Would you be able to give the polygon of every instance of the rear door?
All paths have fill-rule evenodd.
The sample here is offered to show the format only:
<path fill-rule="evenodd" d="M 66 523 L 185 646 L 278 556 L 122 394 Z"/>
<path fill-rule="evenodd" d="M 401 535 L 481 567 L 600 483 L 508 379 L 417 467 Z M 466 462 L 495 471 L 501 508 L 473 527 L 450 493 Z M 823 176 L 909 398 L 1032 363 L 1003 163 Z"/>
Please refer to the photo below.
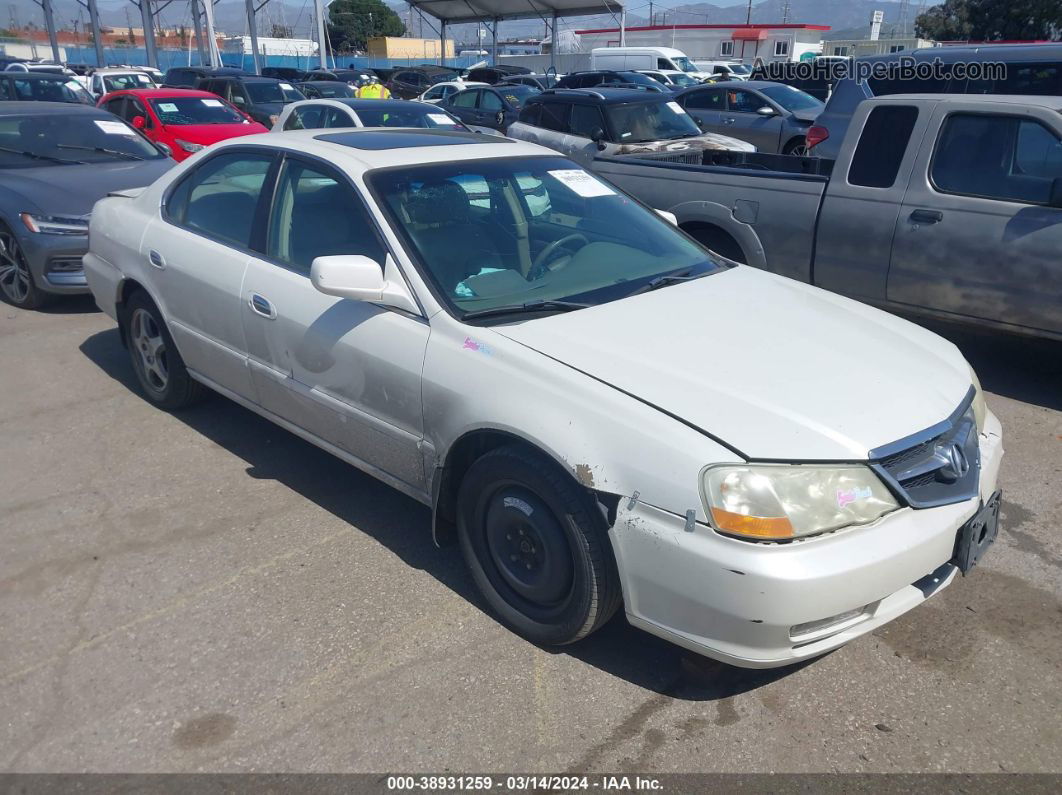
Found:
<path fill-rule="evenodd" d="M 987 114 L 983 103 L 940 102 L 932 123 L 939 133 L 922 148 L 896 223 L 887 294 L 889 301 L 1032 330 L 1062 333 L 1062 208 L 1049 206 L 1053 182 L 1062 179 L 1062 127 L 1057 113 L 1031 106 L 997 105 Z"/>
<path fill-rule="evenodd" d="M 474 125 L 478 124 L 477 108 L 479 93 L 478 89 L 467 89 L 451 96 L 445 101 L 449 110 L 465 123 Z"/>
<path fill-rule="evenodd" d="M 505 104 L 501 97 L 493 91 L 488 89 L 480 89 L 477 111 L 478 125 L 505 132 Z"/>

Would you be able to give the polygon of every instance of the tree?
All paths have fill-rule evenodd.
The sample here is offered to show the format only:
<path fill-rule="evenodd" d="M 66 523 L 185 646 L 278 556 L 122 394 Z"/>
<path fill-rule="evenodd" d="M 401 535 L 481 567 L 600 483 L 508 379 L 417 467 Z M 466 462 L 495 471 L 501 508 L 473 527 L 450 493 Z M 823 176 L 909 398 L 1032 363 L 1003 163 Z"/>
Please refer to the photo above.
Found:
<path fill-rule="evenodd" d="M 1062 4 L 1055 0 L 946 0 L 943 4 L 931 8 L 917 18 L 915 25 L 916 35 L 933 40 L 972 40 L 979 41 L 1008 40 L 1062 40 Z"/>
<path fill-rule="evenodd" d="M 405 33 L 405 27 L 400 17 L 381 0 L 336 0 L 329 7 L 328 36 L 331 46 L 337 51 L 365 51 L 368 38 L 380 36 L 398 37 Z"/>

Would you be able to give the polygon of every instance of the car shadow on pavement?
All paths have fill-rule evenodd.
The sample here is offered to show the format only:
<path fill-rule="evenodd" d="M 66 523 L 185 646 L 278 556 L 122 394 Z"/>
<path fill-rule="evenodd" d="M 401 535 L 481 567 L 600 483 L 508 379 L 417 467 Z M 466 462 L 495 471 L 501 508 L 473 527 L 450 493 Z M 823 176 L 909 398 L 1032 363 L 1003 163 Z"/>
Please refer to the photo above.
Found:
<path fill-rule="evenodd" d="M 204 403 L 171 415 L 246 462 L 250 478 L 275 480 L 381 543 L 411 567 L 425 572 L 496 621 L 475 587 L 456 547 L 435 548 L 431 538 L 430 509 L 222 396 L 211 395 Z M 619 613 L 591 637 L 570 646 L 543 649 L 551 654 L 565 654 L 650 691 L 682 700 L 713 701 L 749 691 L 791 673 L 795 667 L 762 671 L 739 669 L 698 656 L 630 626 Z M 90 336 L 80 346 L 81 352 L 104 372 L 139 397 L 141 393 L 116 328 Z"/>
<path fill-rule="evenodd" d="M 101 312 L 91 295 L 74 295 L 72 296 L 63 296 L 49 302 L 35 311 L 44 314 L 56 315 L 87 314 Z"/>

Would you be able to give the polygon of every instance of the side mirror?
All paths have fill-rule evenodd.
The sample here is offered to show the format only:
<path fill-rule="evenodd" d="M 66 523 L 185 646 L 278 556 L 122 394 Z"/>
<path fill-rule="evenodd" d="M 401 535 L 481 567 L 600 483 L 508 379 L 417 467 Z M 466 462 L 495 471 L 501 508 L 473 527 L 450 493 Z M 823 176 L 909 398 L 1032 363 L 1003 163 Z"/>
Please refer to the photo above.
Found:
<path fill-rule="evenodd" d="M 1048 202 L 1048 206 L 1054 208 L 1062 208 L 1062 177 L 1055 177 L 1052 182 Z"/>
<path fill-rule="evenodd" d="M 233 95 L 231 100 L 233 104 L 241 106 L 245 104 L 245 98 L 239 95 Z"/>
<path fill-rule="evenodd" d="M 674 226 L 678 227 L 678 221 L 676 215 L 668 211 L 658 209 L 654 211 L 667 221 Z"/>
<path fill-rule="evenodd" d="M 775 115 L 775 110 L 771 107 L 766 105 L 756 110 L 757 114 L 761 116 L 768 117 Z"/>
<path fill-rule="evenodd" d="M 132 126 L 137 129 L 140 130 L 144 129 L 147 126 L 145 117 L 139 115 L 132 118 Z"/>
<path fill-rule="evenodd" d="M 495 115 L 495 122 L 498 126 L 502 126 L 504 124 L 505 118 L 504 112 L 500 111 Z"/>
<path fill-rule="evenodd" d="M 379 304 L 392 307 L 420 315 L 420 309 L 409 293 L 395 263 L 388 257 L 383 269 L 379 263 L 364 255 L 334 255 L 318 257 L 313 260 L 310 271 L 311 284 L 321 293 L 341 298 Z"/>
<path fill-rule="evenodd" d="M 605 139 L 606 135 L 604 130 L 600 127 L 596 127 L 591 130 L 590 137 L 591 141 L 597 145 L 598 150 L 603 150 L 606 148 Z"/>

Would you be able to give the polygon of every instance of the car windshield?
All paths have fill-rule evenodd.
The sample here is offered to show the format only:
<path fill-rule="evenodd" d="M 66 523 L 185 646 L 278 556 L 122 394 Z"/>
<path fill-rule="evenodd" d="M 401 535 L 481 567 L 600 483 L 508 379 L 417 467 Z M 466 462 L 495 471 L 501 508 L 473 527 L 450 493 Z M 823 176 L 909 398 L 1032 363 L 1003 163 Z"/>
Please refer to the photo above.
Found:
<path fill-rule="evenodd" d="M 321 98 L 351 98 L 356 96 L 356 90 L 351 86 L 346 83 L 337 81 L 322 81 L 312 87 Z"/>
<path fill-rule="evenodd" d="M 640 143 L 693 136 L 701 134 L 701 130 L 677 103 L 661 101 L 606 105 L 606 112 L 615 134 L 614 140 L 620 143 Z"/>
<path fill-rule="evenodd" d="M 89 163 L 119 160 L 160 159 L 166 157 L 125 122 L 113 117 L 84 113 L 50 113 L 37 115 L 0 115 L 0 168 L 38 167 L 42 165 L 77 162 Z"/>
<path fill-rule="evenodd" d="M 528 97 L 541 93 L 541 90 L 533 87 L 520 84 L 522 85 L 500 85 L 495 87 L 506 101 L 515 108 L 520 108 Z"/>
<path fill-rule="evenodd" d="M 364 126 L 372 127 L 429 128 L 451 130 L 468 130 L 461 122 L 436 106 L 426 105 L 422 103 L 409 103 L 411 107 L 387 107 L 382 109 L 359 107 L 354 110 Z"/>
<path fill-rule="evenodd" d="M 147 74 L 141 73 L 128 73 L 130 74 L 107 75 L 103 76 L 103 83 L 105 88 L 108 92 L 120 90 L 135 89 L 150 89 L 156 87 L 154 82 Z"/>
<path fill-rule="evenodd" d="M 731 73 L 738 75 L 747 75 L 751 74 L 751 68 L 745 64 L 738 64 L 728 64 L 727 67 Z"/>
<path fill-rule="evenodd" d="M 433 85 L 442 82 L 449 82 L 459 80 L 459 75 L 455 73 L 445 72 L 439 72 L 437 73 L 427 73 L 426 76 L 429 84 Z"/>
<path fill-rule="evenodd" d="M 674 84 L 683 87 L 698 85 L 700 85 L 699 81 L 687 74 L 683 73 L 671 73 L 668 76 Z"/>
<path fill-rule="evenodd" d="M 761 93 L 788 111 L 817 110 L 824 108 L 824 103 L 803 91 L 788 85 L 778 85 L 760 88 Z"/>
<path fill-rule="evenodd" d="M 660 84 L 657 80 L 647 75 L 636 72 L 626 72 L 621 73 L 623 82 L 641 84 L 651 86 L 655 88 L 659 88 Z"/>
<path fill-rule="evenodd" d="M 12 82 L 14 93 L 14 99 L 22 100 L 77 103 L 93 105 L 94 101 L 92 97 L 77 80 L 71 78 L 41 79 L 34 78 L 26 79 L 15 78 Z"/>
<path fill-rule="evenodd" d="M 183 97 L 168 97 L 149 100 L 162 125 L 239 124 L 249 123 L 246 118 L 217 98 Z"/>
<path fill-rule="evenodd" d="M 725 267 L 662 218 L 565 158 L 547 156 L 479 160 L 374 171 L 368 175 L 374 194 L 445 301 L 460 314 L 559 299 L 596 305 L 626 296 L 664 274 L 708 273 Z"/>
<path fill-rule="evenodd" d="M 289 103 L 306 98 L 290 84 L 283 82 L 245 82 L 245 87 L 253 104 L 274 103 Z"/>
<path fill-rule="evenodd" d="M 684 56 L 670 58 L 670 60 L 676 67 L 678 69 L 684 72 L 694 72 L 699 71 L 690 59 Z"/>

